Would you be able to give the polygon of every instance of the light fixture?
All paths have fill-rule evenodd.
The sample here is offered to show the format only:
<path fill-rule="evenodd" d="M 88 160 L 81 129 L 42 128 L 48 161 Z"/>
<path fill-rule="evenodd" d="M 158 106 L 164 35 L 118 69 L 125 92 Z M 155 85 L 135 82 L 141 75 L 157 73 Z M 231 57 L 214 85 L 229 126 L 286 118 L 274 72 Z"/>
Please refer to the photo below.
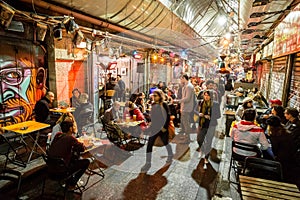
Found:
<path fill-rule="evenodd" d="M 77 46 L 81 43 L 84 38 L 84 37 L 83 33 L 79 30 L 80 31 L 77 31 L 73 39 L 73 42 L 75 46 Z"/>
<path fill-rule="evenodd" d="M 248 25 L 248 28 L 255 26 L 257 26 L 262 24 L 266 24 L 275 23 L 273 22 L 264 22 L 261 21 L 257 22 L 252 22 L 248 23 L 247 27 Z"/>
<path fill-rule="evenodd" d="M 77 29 L 78 31 L 79 27 L 72 18 L 67 18 L 69 19 L 64 22 L 63 23 L 66 29 L 67 33 L 74 33 Z"/>
<path fill-rule="evenodd" d="M 281 13 L 289 10 L 289 8 L 286 8 L 288 9 L 278 11 L 268 12 L 255 12 L 250 15 L 250 18 L 256 18 L 261 17 L 267 15 L 274 15 L 279 14 Z"/>
<path fill-rule="evenodd" d="M 101 46 L 100 41 L 96 41 L 95 46 L 95 51 L 98 56 L 100 53 L 100 48 Z"/>
<path fill-rule="evenodd" d="M 63 39 L 62 38 L 62 27 L 60 23 L 58 25 L 53 28 L 53 32 L 54 38 L 58 39 L 59 40 Z"/>
<path fill-rule="evenodd" d="M 86 49 L 89 53 L 92 49 L 92 44 L 93 44 L 92 40 L 91 40 L 87 38 L 86 41 Z"/>
<path fill-rule="evenodd" d="M 3 28 L 8 28 L 8 27 L 10 24 L 15 13 L 14 9 L 7 4 L 3 2 L 0 2 L 0 20 L 1 26 L 5 27 Z"/>
<path fill-rule="evenodd" d="M 253 7 L 266 5 L 267 4 L 269 3 L 269 0 L 255 0 L 252 5 Z"/>
<path fill-rule="evenodd" d="M 263 40 L 268 39 L 268 37 L 263 35 L 264 36 L 256 35 L 252 38 L 255 39 Z"/>
<path fill-rule="evenodd" d="M 44 41 L 47 31 L 47 24 L 41 23 L 37 23 L 37 33 L 36 31 L 37 36 L 37 40 L 42 41 Z"/>

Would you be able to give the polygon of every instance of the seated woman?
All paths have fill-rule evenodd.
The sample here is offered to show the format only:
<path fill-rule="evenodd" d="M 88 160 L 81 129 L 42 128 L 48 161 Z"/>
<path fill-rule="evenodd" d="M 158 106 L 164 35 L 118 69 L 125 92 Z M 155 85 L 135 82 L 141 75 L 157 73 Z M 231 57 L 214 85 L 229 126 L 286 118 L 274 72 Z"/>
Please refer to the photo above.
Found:
<path fill-rule="evenodd" d="M 151 121 L 148 111 L 147 113 L 146 104 L 144 98 L 138 97 L 135 102 L 136 105 L 140 110 L 143 114 L 145 118 L 146 121 L 149 122 L 150 122 L 150 119 Z"/>
<path fill-rule="evenodd" d="M 137 130 L 136 127 L 133 128 L 129 131 L 132 131 L 132 134 L 138 134 L 138 135 L 147 128 L 147 124 L 145 120 L 145 118 L 143 114 L 140 110 L 133 102 L 129 101 L 127 103 L 126 101 L 125 108 L 126 108 L 124 114 L 126 120 L 127 115 L 128 116 L 130 116 L 130 119 L 133 119 L 133 115 L 137 116 L 136 117 L 136 121 L 142 121 L 139 126 Z"/>

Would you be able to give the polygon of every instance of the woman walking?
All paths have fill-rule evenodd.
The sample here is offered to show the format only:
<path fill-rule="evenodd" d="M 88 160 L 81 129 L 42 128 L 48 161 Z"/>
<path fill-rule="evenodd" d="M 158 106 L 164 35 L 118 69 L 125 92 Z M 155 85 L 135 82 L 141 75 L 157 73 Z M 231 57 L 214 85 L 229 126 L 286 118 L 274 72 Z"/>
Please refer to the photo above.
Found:
<path fill-rule="evenodd" d="M 199 156 L 201 159 L 203 155 L 205 159 L 205 163 L 204 168 L 206 168 L 206 164 L 208 163 L 208 159 L 211 148 L 213 137 L 214 136 L 217 124 L 217 119 L 220 118 L 220 110 L 219 103 L 212 100 L 212 92 L 207 90 L 203 92 L 203 98 L 198 104 L 196 108 L 195 106 L 195 113 L 200 116 L 199 123 L 199 124 L 197 136 L 197 141 L 199 146 L 200 152 Z"/>
<path fill-rule="evenodd" d="M 173 153 L 171 147 L 169 143 L 169 138 L 168 127 L 170 119 L 170 114 L 169 109 L 167 104 L 164 100 L 165 94 L 160 90 L 155 90 L 153 93 L 153 101 L 151 112 L 150 111 L 151 122 L 150 127 L 145 132 L 149 134 L 149 138 L 146 153 L 147 151 L 146 160 L 146 164 L 142 167 L 141 171 L 146 172 L 150 169 L 151 165 L 152 153 L 154 143 L 157 137 L 160 137 L 163 143 L 166 148 L 168 153 L 168 157 L 166 163 L 167 164 L 171 164 L 173 156 Z"/>

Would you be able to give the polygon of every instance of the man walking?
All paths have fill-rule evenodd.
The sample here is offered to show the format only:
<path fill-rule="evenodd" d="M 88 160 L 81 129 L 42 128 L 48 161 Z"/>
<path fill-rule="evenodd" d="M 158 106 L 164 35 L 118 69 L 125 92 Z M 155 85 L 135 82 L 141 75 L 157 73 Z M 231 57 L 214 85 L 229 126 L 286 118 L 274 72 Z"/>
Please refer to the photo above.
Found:
<path fill-rule="evenodd" d="M 182 97 L 179 101 L 180 105 L 181 119 L 181 125 L 182 125 L 180 133 L 183 134 L 188 134 L 192 132 L 190 125 L 190 113 L 193 112 L 194 106 L 194 87 L 189 80 L 189 78 L 187 74 L 183 74 L 180 79 L 182 86 Z"/>

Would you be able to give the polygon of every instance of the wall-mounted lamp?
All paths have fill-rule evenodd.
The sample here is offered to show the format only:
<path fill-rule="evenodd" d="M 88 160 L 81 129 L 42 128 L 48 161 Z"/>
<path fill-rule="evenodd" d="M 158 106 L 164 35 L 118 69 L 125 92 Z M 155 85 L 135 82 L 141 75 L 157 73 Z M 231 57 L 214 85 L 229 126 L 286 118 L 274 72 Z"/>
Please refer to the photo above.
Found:
<path fill-rule="evenodd" d="M 79 29 L 79 27 L 72 18 L 67 18 L 69 19 L 65 22 L 63 22 L 67 32 L 67 33 L 71 34 L 69 33 L 73 33 Z"/>
<path fill-rule="evenodd" d="M 90 52 L 92 51 L 93 41 L 89 39 L 86 39 L 86 49 L 89 53 Z"/>
<path fill-rule="evenodd" d="M 77 46 L 81 43 L 84 38 L 84 37 L 83 33 L 79 30 L 80 31 L 77 31 L 73 39 L 73 43 L 76 47 Z"/>
<path fill-rule="evenodd" d="M 8 28 L 8 27 L 10 24 L 12 20 L 15 13 L 14 9 L 7 4 L 3 2 L 0 2 L 0 20 L 1 26 L 5 27 L 3 28 Z"/>
<path fill-rule="evenodd" d="M 58 39 L 59 40 L 63 39 L 62 38 L 62 27 L 60 23 L 58 25 L 53 28 L 53 32 L 54 38 Z"/>

